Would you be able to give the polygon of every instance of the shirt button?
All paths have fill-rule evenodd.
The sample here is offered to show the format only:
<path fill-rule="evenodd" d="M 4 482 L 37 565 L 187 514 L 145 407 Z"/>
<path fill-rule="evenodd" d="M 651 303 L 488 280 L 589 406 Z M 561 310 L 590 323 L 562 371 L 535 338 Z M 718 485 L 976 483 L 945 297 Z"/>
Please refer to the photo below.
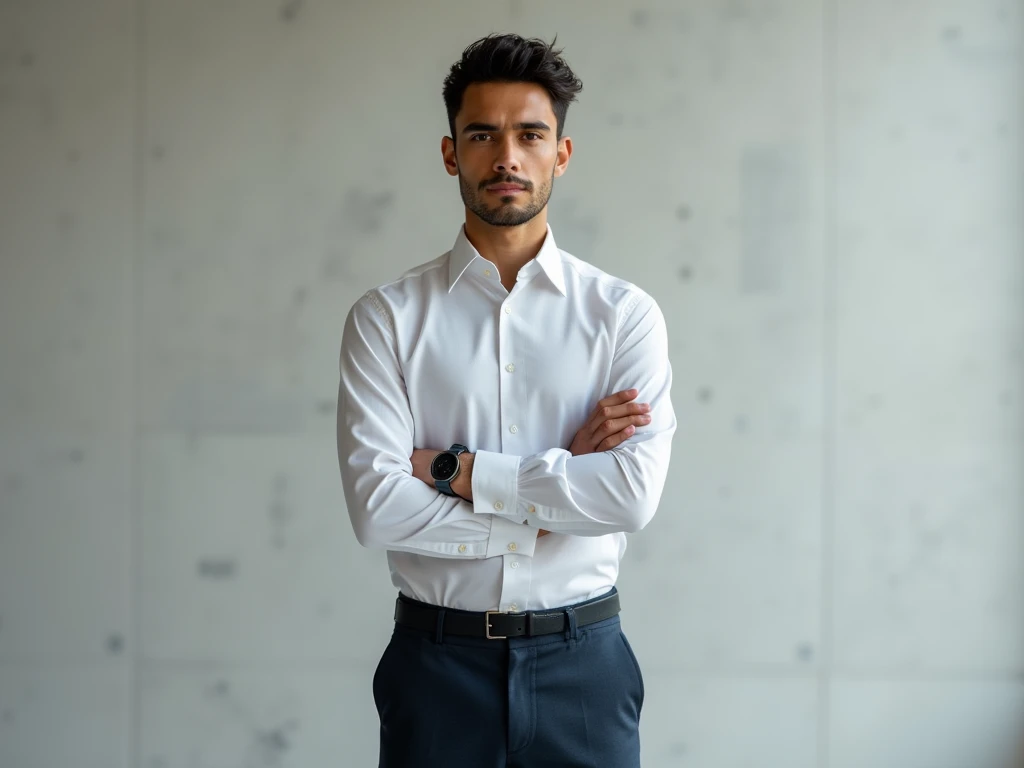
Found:
<path fill-rule="evenodd" d="M 510 563 L 511 567 L 511 568 L 515 569 L 519 567 L 519 563 L 518 561 L 514 561 Z"/>
<path fill-rule="evenodd" d="M 465 544 L 461 544 L 460 546 L 459 544 L 458 551 L 463 554 L 466 550 L 466 546 Z"/>
<path fill-rule="evenodd" d="M 506 370 L 511 373 L 512 371 L 513 373 L 515 369 L 515 365 L 511 363 L 510 363 L 506 365 Z"/>
<path fill-rule="evenodd" d="M 528 508 L 528 512 L 531 513 L 535 513 L 536 510 L 534 505 L 530 505 Z"/>
<path fill-rule="evenodd" d="M 516 425 L 511 425 L 510 428 L 510 432 L 514 434 L 518 433 L 518 429 Z"/>
<path fill-rule="evenodd" d="M 508 550 L 514 553 L 517 549 L 517 544 L 514 542 L 508 544 Z"/>
<path fill-rule="evenodd" d="M 499 500 L 494 503 L 494 509 L 499 511 L 503 509 L 503 504 L 504 503 Z"/>
<path fill-rule="evenodd" d="M 505 314 L 511 314 L 512 310 L 512 308 L 511 307 L 506 305 L 504 309 Z"/>
<path fill-rule="evenodd" d="M 509 604 L 509 610 L 514 612 L 518 611 L 518 605 L 514 603 Z"/>
<path fill-rule="evenodd" d="M 483 271 L 483 275 L 487 277 L 488 277 L 491 275 L 491 271 L 488 269 L 487 269 Z"/>

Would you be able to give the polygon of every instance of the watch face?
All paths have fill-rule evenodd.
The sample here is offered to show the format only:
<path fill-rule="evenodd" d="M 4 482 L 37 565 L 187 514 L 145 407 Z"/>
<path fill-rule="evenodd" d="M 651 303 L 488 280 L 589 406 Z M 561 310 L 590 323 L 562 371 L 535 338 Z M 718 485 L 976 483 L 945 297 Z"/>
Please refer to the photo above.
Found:
<path fill-rule="evenodd" d="M 458 457 L 451 453 L 444 452 L 436 456 L 431 465 L 431 473 L 434 478 L 438 480 L 447 480 L 453 476 L 459 464 Z"/>

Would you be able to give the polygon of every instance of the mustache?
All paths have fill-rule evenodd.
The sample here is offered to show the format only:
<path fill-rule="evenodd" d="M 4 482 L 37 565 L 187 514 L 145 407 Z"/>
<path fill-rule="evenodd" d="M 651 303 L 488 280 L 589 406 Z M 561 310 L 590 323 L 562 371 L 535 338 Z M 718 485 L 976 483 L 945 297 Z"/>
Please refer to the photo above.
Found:
<path fill-rule="evenodd" d="M 521 186 L 527 191 L 532 191 L 534 185 L 526 180 L 509 175 L 505 175 L 486 180 L 480 183 L 479 188 L 484 189 L 489 186 L 499 184 L 515 184 Z"/>

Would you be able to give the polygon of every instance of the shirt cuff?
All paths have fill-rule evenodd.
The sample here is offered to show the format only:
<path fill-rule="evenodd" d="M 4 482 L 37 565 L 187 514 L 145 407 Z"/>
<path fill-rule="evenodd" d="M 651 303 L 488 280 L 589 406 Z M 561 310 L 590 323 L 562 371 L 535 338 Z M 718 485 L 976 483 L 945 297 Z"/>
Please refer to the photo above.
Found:
<path fill-rule="evenodd" d="M 489 558 L 510 555 L 518 555 L 524 557 L 533 557 L 539 529 L 492 515 L 490 532 L 487 544 L 485 557 Z"/>
<path fill-rule="evenodd" d="M 486 451 L 477 451 L 474 458 L 471 481 L 474 513 L 496 515 L 515 523 L 522 523 L 526 518 L 518 508 L 518 477 L 521 457 Z"/>

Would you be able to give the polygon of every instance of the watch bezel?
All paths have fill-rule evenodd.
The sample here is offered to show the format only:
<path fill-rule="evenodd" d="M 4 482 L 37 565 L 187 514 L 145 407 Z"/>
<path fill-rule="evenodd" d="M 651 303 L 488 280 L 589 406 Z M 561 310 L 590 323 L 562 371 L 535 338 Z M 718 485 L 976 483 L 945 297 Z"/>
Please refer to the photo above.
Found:
<path fill-rule="evenodd" d="M 446 450 L 438 453 L 431 462 L 430 471 L 432 478 L 436 481 L 440 481 L 449 482 L 457 477 L 461 469 L 461 462 L 459 459 L 459 454 L 451 450 Z M 451 455 L 455 460 L 455 468 L 452 474 L 446 477 L 441 477 L 436 474 L 435 470 L 435 466 L 438 460 L 446 454 Z"/>

